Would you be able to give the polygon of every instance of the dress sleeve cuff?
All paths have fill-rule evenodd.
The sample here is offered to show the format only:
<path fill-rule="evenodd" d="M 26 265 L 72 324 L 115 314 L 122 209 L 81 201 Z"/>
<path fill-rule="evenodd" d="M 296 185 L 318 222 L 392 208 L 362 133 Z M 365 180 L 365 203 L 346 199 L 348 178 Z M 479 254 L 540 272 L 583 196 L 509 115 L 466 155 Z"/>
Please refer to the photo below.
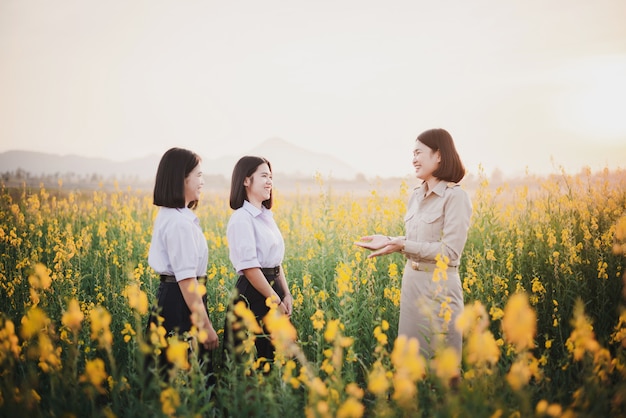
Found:
<path fill-rule="evenodd" d="M 406 240 L 405 243 L 403 253 L 410 254 L 417 254 L 419 251 L 419 243 L 412 241 Z"/>

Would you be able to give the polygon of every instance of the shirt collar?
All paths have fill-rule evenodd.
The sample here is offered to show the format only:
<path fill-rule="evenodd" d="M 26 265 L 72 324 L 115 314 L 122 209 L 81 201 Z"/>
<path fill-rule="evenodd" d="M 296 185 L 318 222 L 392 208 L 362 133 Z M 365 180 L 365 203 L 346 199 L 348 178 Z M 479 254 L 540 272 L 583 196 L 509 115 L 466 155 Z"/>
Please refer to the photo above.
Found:
<path fill-rule="evenodd" d="M 242 207 L 254 217 L 255 217 L 259 216 L 262 212 L 262 210 L 258 208 L 251 204 L 248 200 L 244 200 L 243 206 Z"/>
<path fill-rule="evenodd" d="M 196 214 L 189 208 L 185 207 L 181 208 L 160 207 L 161 211 L 162 210 L 170 213 L 179 212 L 181 215 L 190 220 L 195 221 L 197 218 Z"/>
<path fill-rule="evenodd" d="M 441 181 L 441 180 L 432 188 L 433 193 L 435 193 L 440 196 L 443 196 L 445 191 L 447 187 L 447 182 Z"/>
<path fill-rule="evenodd" d="M 441 180 L 439 180 L 437 184 L 432 188 L 431 193 L 435 193 L 439 196 L 443 196 L 446 188 L 447 188 L 447 183 Z M 424 181 L 414 190 L 425 190 L 422 192 L 424 195 L 426 186 L 426 181 Z"/>

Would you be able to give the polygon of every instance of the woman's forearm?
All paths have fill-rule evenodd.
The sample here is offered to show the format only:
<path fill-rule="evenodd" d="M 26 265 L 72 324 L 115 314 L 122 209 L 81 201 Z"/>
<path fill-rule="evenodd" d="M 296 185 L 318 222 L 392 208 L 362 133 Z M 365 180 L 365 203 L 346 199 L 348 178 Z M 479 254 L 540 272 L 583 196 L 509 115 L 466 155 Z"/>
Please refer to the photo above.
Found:
<path fill-rule="evenodd" d="M 266 298 L 271 298 L 276 304 L 280 303 L 280 298 L 271 286 L 263 274 L 260 268 L 250 268 L 243 271 L 244 274 L 252 286 L 262 295 Z"/>
<path fill-rule="evenodd" d="M 192 315 L 195 314 L 196 318 L 202 322 L 196 325 L 200 328 L 212 329 L 212 325 L 202 298 L 202 296 L 198 290 L 199 288 L 199 284 L 196 278 L 190 278 L 179 281 L 179 286 L 184 299 L 187 306 L 192 313 Z"/>

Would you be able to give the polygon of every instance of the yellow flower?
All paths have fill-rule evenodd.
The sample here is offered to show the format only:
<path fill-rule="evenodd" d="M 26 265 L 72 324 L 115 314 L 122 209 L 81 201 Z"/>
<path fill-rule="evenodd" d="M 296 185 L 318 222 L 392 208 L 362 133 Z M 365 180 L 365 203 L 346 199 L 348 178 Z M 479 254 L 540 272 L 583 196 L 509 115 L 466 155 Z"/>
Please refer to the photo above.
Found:
<path fill-rule="evenodd" d="M 368 390 L 373 394 L 377 396 L 382 396 L 386 393 L 389 388 L 389 382 L 387 376 L 386 371 L 384 367 L 380 362 L 381 361 L 376 361 L 374 364 L 372 369 L 369 374 L 368 379 Z"/>
<path fill-rule="evenodd" d="M 284 368 L 282 378 L 283 382 L 288 383 L 290 382 L 293 377 L 293 372 L 296 368 L 296 362 L 292 360 L 288 360 L 285 365 Z"/>
<path fill-rule="evenodd" d="M 548 403 L 544 398 L 537 403 L 535 410 L 537 415 L 544 415 L 546 412 L 547 411 Z"/>
<path fill-rule="evenodd" d="M 622 347 L 626 347 L 626 308 L 621 312 L 618 323 L 615 327 L 612 336 L 612 341 L 617 342 L 622 344 Z"/>
<path fill-rule="evenodd" d="M 132 336 L 136 335 L 136 333 L 132 327 L 129 323 L 125 323 L 124 328 L 121 332 L 123 336 L 124 342 L 128 343 L 131 340 Z"/>
<path fill-rule="evenodd" d="M 359 418 L 363 416 L 365 408 L 361 402 L 355 398 L 349 397 L 339 408 L 337 411 L 337 418 Z"/>
<path fill-rule="evenodd" d="M 205 296 L 207 290 L 205 285 L 198 282 L 193 282 L 189 288 L 190 291 L 196 294 L 201 297 Z"/>
<path fill-rule="evenodd" d="M 312 381 L 308 382 L 308 385 L 311 390 L 311 392 L 322 398 L 327 396 L 328 392 L 328 389 L 324 383 L 319 377 L 315 377 Z"/>
<path fill-rule="evenodd" d="M 313 328 L 318 331 L 324 328 L 325 322 L 324 317 L 324 313 L 321 309 L 317 309 L 314 314 L 310 317 L 311 322 L 312 320 Z"/>
<path fill-rule="evenodd" d="M 112 318 L 109 312 L 101 306 L 98 306 L 90 311 L 91 331 L 91 340 L 98 340 L 100 347 L 111 347 L 113 340 L 113 336 L 110 330 L 110 326 Z"/>
<path fill-rule="evenodd" d="M 407 339 L 406 335 L 399 335 L 394 343 L 394 347 L 390 356 L 392 363 L 397 374 L 403 374 L 408 376 L 412 382 L 415 382 L 423 377 L 425 373 L 425 359 L 419 352 L 419 341 L 415 338 Z"/>
<path fill-rule="evenodd" d="M 161 406 L 163 414 L 169 417 L 175 416 L 176 410 L 181 404 L 180 397 L 177 391 L 173 387 L 169 387 L 161 392 L 160 397 Z"/>
<path fill-rule="evenodd" d="M 574 311 L 574 317 L 572 321 L 573 330 L 566 342 L 566 346 L 569 352 L 573 354 L 574 360 L 578 361 L 581 360 L 586 352 L 595 353 L 600 349 L 600 346 L 596 340 L 592 325 L 590 321 L 586 316 L 584 312 L 584 303 L 579 299 L 575 302 Z"/>
<path fill-rule="evenodd" d="M 357 399 L 362 399 L 364 395 L 364 391 L 355 383 L 348 383 L 345 388 L 345 392 L 350 396 Z"/>
<path fill-rule="evenodd" d="M 128 299 L 131 308 L 136 310 L 139 314 L 143 315 L 147 313 L 149 304 L 147 294 L 140 289 L 140 285 L 138 283 L 127 285 L 122 294 Z"/>
<path fill-rule="evenodd" d="M 399 306 L 401 293 L 400 289 L 393 287 L 395 288 L 384 288 L 383 295 L 384 297 L 392 302 L 395 307 Z"/>
<path fill-rule="evenodd" d="M 613 254 L 620 254 L 626 256 L 626 216 L 622 216 L 617 222 L 615 227 L 615 231 L 613 249 Z"/>
<path fill-rule="evenodd" d="M 542 295 L 546 293 L 546 290 L 539 278 L 536 277 L 531 280 L 532 285 L 531 289 L 533 293 L 538 293 Z"/>
<path fill-rule="evenodd" d="M 48 270 L 44 265 L 40 263 L 36 263 L 34 268 L 34 272 L 29 276 L 28 280 L 30 285 L 35 289 L 46 289 L 50 288 L 52 280 L 49 274 Z"/>
<path fill-rule="evenodd" d="M 337 296 L 342 297 L 346 293 L 354 293 L 352 274 L 352 270 L 350 266 L 344 263 L 339 263 L 336 269 L 337 275 L 337 289 L 338 287 Z"/>
<path fill-rule="evenodd" d="M 549 405 L 546 410 L 547 415 L 551 416 L 552 417 L 560 417 L 562 414 L 562 409 L 561 405 L 555 403 Z"/>
<path fill-rule="evenodd" d="M 412 403 L 417 393 L 417 387 L 416 382 L 425 376 L 425 360 L 419 353 L 419 344 L 418 340 L 414 338 L 408 339 L 405 335 L 401 335 L 396 339 L 391 356 L 392 365 L 395 370 L 392 379 L 394 391 L 391 399 L 396 401 L 401 405 L 407 407 Z"/>
<path fill-rule="evenodd" d="M 396 263 L 390 263 L 388 270 L 389 277 L 393 279 L 394 278 L 398 277 L 398 267 Z M 361 253 L 357 253 L 358 256 Z"/>
<path fill-rule="evenodd" d="M 95 358 L 97 359 L 87 361 L 85 367 L 85 373 L 80 377 L 80 381 L 90 383 L 98 392 L 102 394 L 107 391 L 102 387 L 102 383 L 106 381 L 108 375 L 105 369 L 105 365 L 103 360 L 99 358 Z"/>
<path fill-rule="evenodd" d="M 61 359 L 60 359 L 62 348 L 60 347 L 55 348 L 52 342 L 47 334 L 41 333 L 39 336 L 38 350 L 39 348 L 39 366 L 44 373 L 50 372 L 52 370 L 59 370 L 61 367 Z"/>
<path fill-rule="evenodd" d="M 25 339 L 29 339 L 33 337 L 46 328 L 47 328 L 50 323 L 50 320 L 47 316 L 44 311 L 37 307 L 33 307 L 29 309 L 24 317 L 22 317 L 21 324 L 22 324 L 21 331 L 21 336 Z"/>
<path fill-rule="evenodd" d="M 330 342 L 334 341 L 336 337 L 339 330 L 340 322 L 337 318 L 328 322 L 326 329 L 324 333 L 324 338 L 326 342 Z"/>
<path fill-rule="evenodd" d="M 66 326 L 75 333 L 81 328 L 81 324 L 84 318 L 84 315 L 80 308 L 78 301 L 75 299 L 71 299 L 68 305 L 68 310 L 63 314 L 62 319 L 62 324 Z"/>
<path fill-rule="evenodd" d="M 392 397 L 393 400 L 397 402 L 403 407 L 408 408 L 414 401 L 415 397 L 417 394 L 417 385 L 406 376 L 397 374 L 393 376 L 393 383 L 394 391 Z"/>
<path fill-rule="evenodd" d="M 485 308 L 480 301 L 475 301 L 471 304 L 465 305 L 463 312 L 456 318 L 455 327 L 458 331 L 461 331 L 463 335 L 468 335 L 473 332 L 481 332 L 488 328 L 489 320 Z"/>
<path fill-rule="evenodd" d="M 435 258 L 436 264 L 433 274 L 433 279 L 432 277 L 433 282 L 437 282 L 440 280 L 444 280 L 444 281 L 448 279 L 447 272 L 449 260 L 449 257 L 440 255 L 442 253 L 438 253 Z"/>
<path fill-rule="evenodd" d="M 444 349 L 438 352 L 432 361 L 433 367 L 438 378 L 447 384 L 451 378 L 459 376 L 460 360 L 459 355 L 455 349 L 451 347 L 445 347 Z"/>
<path fill-rule="evenodd" d="M 534 347 L 534 338 L 536 331 L 536 314 L 528 303 L 528 299 L 526 295 L 521 293 L 517 293 L 510 297 L 505 307 L 502 323 L 502 327 L 504 334 L 506 340 L 513 345 L 520 351 Z"/>
<path fill-rule="evenodd" d="M 157 326 L 155 323 L 151 322 L 149 331 L 149 339 L 152 346 L 159 347 L 163 347 L 167 345 L 165 338 L 166 333 L 167 333 L 166 329 L 162 326 Z"/>
<path fill-rule="evenodd" d="M 380 345 L 385 345 L 388 343 L 388 339 L 386 334 L 382 331 L 380 326 L 376 326 L 374 330 L 374 336 Z"/>
<path fill-rule="evenodd" d="M 506 380 L 512 388 L 515 391 L 519 390 L 528 383 L 532 374 L 530 369 L 524 360 L 525 359 L 518 359 L 513 363 L 509 372 L 506 376 Z"/>
<path fill-rule="evenodd" d="M 166 354 L 167 360 L 171 363 L 176 367 L 183 370 L 188 370 L 190 367 L 188 360 L 189 343 L 180 340 L 175 336 L 168 338 L 168 347 L 166 350 Z"/>
<path fill-rule="evenodd" d="M 320 367 L 320 369 L 326 373 L 327 375 L 331 375 L 333 373 L 334 369 L 334 368 L 331 362 L 327 359 L 325 359 Z"/>
<path fill-rule="evenodd" d="M 486 331 L 482 332 L 474 332 L 466 339 L 466 359 L 468 363 L 477 367 L 492 366 L 498 362 L 500 355 L 500 350 L 493 335 L 490 331 Z"/>
<path fill-rule="evenodd" d="M 448 330 L 449 324 L 451 320 L 452 314 L 452 309 L 449 304 L 451 299 L 450 297 L 445 297 L 445 300 L 442 301 L 440 306 L 440 310 L 438 316 L 442 318 L 443 318 L 443 330 L 446 331 Z"/>
<path fill-rule="evenodd" d="M 15 328 L 14 323 L 10 320 L 6 320 L 2 329 L 0 329 L 0 365 L 3 361 L 5 353 L 10 353 L 15 357 L 13 358 L 18 358 L 21 351 L 19 344 L 19 340 L 15 332 Z"/>
<path fill-rule="evenodd" d="M 262 330 L 254 314 L 247 306 L 245 302 L 239 301 L 234 307 L 234 311 L 235 315 L 241 319 L 245 328 L 254 333 L 262 333 Z"/>
<path fill-rule="evenodd" d="M 279 312 L 276 308 L 271 308 L 264 318 L 264 321 L 270 334 L 271 334 L 272 340 L 278 350 L 288 355 L 293 354 L 295 347 L 294 345 L 297 338 L 297 333 L 295 328 L 291 322 L 289 317 Z"/>

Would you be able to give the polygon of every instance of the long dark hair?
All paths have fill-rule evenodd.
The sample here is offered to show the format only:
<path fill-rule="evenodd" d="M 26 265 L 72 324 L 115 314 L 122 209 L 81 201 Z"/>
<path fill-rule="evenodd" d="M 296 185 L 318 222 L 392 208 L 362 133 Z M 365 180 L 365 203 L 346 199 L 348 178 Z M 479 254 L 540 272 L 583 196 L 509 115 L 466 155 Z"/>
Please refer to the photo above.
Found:
<path fill-rule="evenodd" d="M 425 131 L 418 136 L 416 140 L 429 147 L 432 151 L 440 151 L 441 159 L 439 167 L 433 172 L 433 176 L 441 180 L 457 183 L 462 180 L 466 172 L 464 166 L 456 149 L 452 136 L 444 129 L 432 129 Z"/>
<path fill-rule="evenodd" d="M 234 210 L 241 208 L 244 202 L 247 198 L 247 194 L 244 184 L 245 179 L 253 175 L 254 173 L 261 164 L 267 164 L 271 172 L 272 170 L 270 162 L 265 158 L 256 156 L 244 156 L 236 163 L 233 172 L 231 179 L 230 198 L 230 207 Z M 273 195 L 270 191 L 270 198 L 262 202 L 262 205 L 268 209 L 271 209 L 273 202 Z"/>
<path fill-rule="evenodd" d="M 162 157 L 159 164 L 156 177 L 153 195 L 153 204 L 159 206 L 173 208 L 185 208 L 185 179 L 201 161 L 200 157 L 190 150 L 179 148 L 170 148 Z M 194 200 L 188 204 L 188 208 L 196 209 L 198 201 Z"/>

